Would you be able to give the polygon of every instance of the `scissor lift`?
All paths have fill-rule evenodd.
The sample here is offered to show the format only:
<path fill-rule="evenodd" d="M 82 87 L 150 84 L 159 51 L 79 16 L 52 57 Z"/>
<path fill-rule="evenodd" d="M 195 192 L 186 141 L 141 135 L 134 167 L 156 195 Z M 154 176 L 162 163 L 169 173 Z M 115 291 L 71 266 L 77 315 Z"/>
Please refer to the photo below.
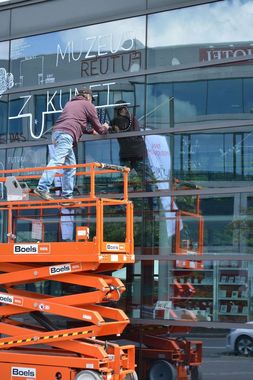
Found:
<path fill-rule="evenodd" d="M 132 328 L 131 326 L 127 329 L 126 333 L 129 339 L 139 342 L 141 341 L 143 346 L 140 352 L 141 361 L 142 365 L 140 369 L 143 380 L 156 380 L 160 379 L 173 380 L 201 380 L 200 366 L 202 362 L 202 341 L 190 340 L 184 337 L 186 333 L 190 331 L 191 327 L 181 326 L 152 326 L 146 325 Z"/>
<path fill-rule="evenodd" d="M 6 225 L 6 231 L 2 231 L 2 239 L 0 243 L 0 313 L 1 317 L 0 326 L 0 366 L 1 380 L 136 380 L 135 363 L 135 349 L 133 345 L 122 346 L 105 340 L 105 336 L 121 334 L 129 321 L 127 315 L 121 310 L 108 306 L 109 302 L 118 301 L 125 288 L 121 280 L 104 273 L 114 271 L 134 262 L 133 227 L 133 205 L 128 199 L 128 168 L 100 163 L 91 163 L 72 166 L 77 168 L 77 179 L 89 178 L 89 187 L 88 196 L 81 195 L 69 201 L 60 197 L 46 201 L 35 196 L 26 184 L 30 181 L 37 180 L 45 167 L 8 170 L 2 170 L 0 179 L 7 187 L 7 199 L 0 202 L 1 219 Z M 89 236 L 89 212 L 85 213 L 86 217 L 76 229 L 75 241 L 66 242 L 45 240 L 44 225 L 44 214 L 56 210 L 60 212 L 66 208 L 75 212 L 92 209 L 95 227 L 94 237 Z M 106 206 L 123 209 L 125 224 L 125 235 L 123 241 L 104 241 L 104 210 Z M 123 177 L 124 193 L 122 200 L 96 196 L 96 180 L 99 175 L 111 175 L 117 173 Z M 39 291 L 41 282 L 48 281 L 63 284 L 74 284 L 83 290 L 75 294 L 55 296 Z M 36 217 L 40 227 L 40 236 L 37 242 L 32 240 L 19 242 L 17 238 L 17 224 L 21 221 L 33 223 Z M 62 329 L 57 328 L 57 319 L 69 321 Z M 56 169 L 65 169 L 71 166 L 63 166 Z"/>

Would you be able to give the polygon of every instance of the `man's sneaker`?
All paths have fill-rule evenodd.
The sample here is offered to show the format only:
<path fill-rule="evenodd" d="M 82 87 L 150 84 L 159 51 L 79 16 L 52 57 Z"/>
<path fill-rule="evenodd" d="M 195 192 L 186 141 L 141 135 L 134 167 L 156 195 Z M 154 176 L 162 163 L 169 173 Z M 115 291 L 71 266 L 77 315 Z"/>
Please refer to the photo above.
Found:
<path fill-rule="evenodd" d="M 76 203 L 70 201 L 73 200 L 73 196 L 68 196 L 70 197 L 63 197 L 63 201 L 65 202 L 62 202 L 62 205 L 66 206 L 70 206 L 75 204 Z"/>
<path fill-rule="evenodd" d="M 70 197 L 63 197 L 63 201 L 61 203 L 62 206 L 76 206 L 81 204 L 81 202 L 72 202 L 72 200 L 76 199 L 72 196 L 68 196 Z"/>
<path fill-rule="evenodd" d="M 36 190 L 35 188 L 33 192 L 35 192 L 33 193 L 41 197 L 42 199 L 47 200 L 51 200 L 55 199 L 51 196 L 50 196 L 49 192 L 41 190 L 38 188 L 36 188 Z"/>

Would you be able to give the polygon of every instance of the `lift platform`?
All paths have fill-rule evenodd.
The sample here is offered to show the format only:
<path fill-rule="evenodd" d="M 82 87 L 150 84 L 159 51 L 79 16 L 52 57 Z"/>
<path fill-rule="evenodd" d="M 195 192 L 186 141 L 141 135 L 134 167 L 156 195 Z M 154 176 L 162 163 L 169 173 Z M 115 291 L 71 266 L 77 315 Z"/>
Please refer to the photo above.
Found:
<path fill-rule="evenodd" d="M 69 201 L 59 196 L 47 201 L 41 199 L 32 192 L 30 184 L 37 181 L 45 167 L 8 170 L 2 170 L 0 180 L 6 187 L 6 200 L 0 201 L 1 235 L 0 244 L 0 334 L 0 358 L 1 380 L 136 380 L 135 363 L 135 349 L 133 345 L 122 346 L 107 341 L 106 336 L 121 334 L 129 322 L 128 317 L 122 310 L 112 307 L 111 303 L 119 300 L 126 288 L 121 280 L 112 276 L 112 272 L 134 262 L 133 221 L 133 205 L 128 199 L 128 168 L 100 163 L 72 165 L 77 170 L 76 176 L 79 187 L 83 190 L 88 189 L 87 194 L 81 193 Z M 96 195 L 97 177 L 115 175 L 122 176 L 124 192 L 122 200 Z M 120 221 L 116 225 L 121 225 L 123 219 L 122 237 L 118 240 L 110 240 L 105 230 L 105 224 L 111 224 L 104 209 L 109 209 L 113 219 L 117 219 L 117 213 L 120 209 Z M 66 209 L 71 229 L 74 225 L 75 235 L 70 241 L 62 241 L 60 228 L 54 226 L 66 223 Z M 55 284 L 62 289 L 57 295 L 45 291 L 45 284 Z M 70 168 L 70 166 L 54 167 L 47 170 L 62 170 Z M 61 292 L 70 286 L 75 292 Z M 62 174 L 58 172 L 57 177 L 61 178 Z"/>

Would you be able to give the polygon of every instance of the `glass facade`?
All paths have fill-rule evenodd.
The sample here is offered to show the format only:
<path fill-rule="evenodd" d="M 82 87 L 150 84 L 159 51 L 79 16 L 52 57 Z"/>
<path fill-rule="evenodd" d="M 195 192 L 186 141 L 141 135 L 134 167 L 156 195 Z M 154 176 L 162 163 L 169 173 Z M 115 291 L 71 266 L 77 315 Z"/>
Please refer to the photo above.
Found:
<path fill-rule="evenodd" d="M 250 25 L 251 1 L 241 1 L 237 2 L 229 1 L 221 1 L 221 2 L 206 4 L 188 8 L 153 14 L 148 17 L 148 37 L 147 41 L 148 53 L 148 67 L 164 67 L 186 65 L 192 65 L 200 63 L 211 62 L 213 63 L 221 60 L 228 61 L 239 58 L 246 57 L 251 58 L 253 53 L 252 46 L 252 38 Z M 243 28 L 240 27 L 240 17 L 243 22 Z"/>
<path fill-rule="evenodd" d="M 15 87 L 22 87 L 36 85 L 44 85 L 50 83 L 54 83 L 58 84 L 66 80 L 66 76 L 71 80 L 79 80 L 80 76 L 87 81 L 97 80 L 106 75 L 121 74 L 129 72 L 138 72 L 145 67 L 145 17 L 124 20 L 124 23 L 117 21 L 41 35 L 28 37 L 11 41 L 10 65 L 10 69 L 15 78 Z"/>
<path fill-rule="evenodd" d="M 139 122 L 140 130 L 135 132 L 122 132 L 105 136 L 83 136 L 76 150 L 78 163 L 97 161 L 122 165 L 120 153 L 123 144 L 133 145 L 137 142 L 145 147 L 145 153 L 137 163 L 133 155 L 126 164 L 131 168 L 129 180 L 130 199 L 134 202 L 134 224 L 136 264 L 116 272 L 126 285 L 127 291 L 120 303 L 135 324 L 161 326 L 166 322 L 184 321 L 190 325 L 209 327 L 244 323 L 252 320 L 253 274 L 252 233 L 253 197 L 252 185 L 253 177 L 253 65 L 252 0 L 230 1 L 226 0 L 186 7 L 113 21 L 0 42 L 0 168 L 36 167 L 45 165 L 48 161 L 51 129 L 67 101 L 76 95 L 78 90 L 83 84 L 92 88 L 97 109 L 101 122 L 111 122 L 114 116 L 114 108 L 110 106 L 123 99 Z M 105 209 L 108 224 L 104 229 L 112 242 L 120 234 L 121 216 Z M 121 194 L 123 189 L 119 178 L 113 176 L 110 181 L 101 179 L 97 186 L 98 193 Z M 58 285 L 50 284 L 50 292 L 59 292 Z M 57 218 L 53 215 L 54 233 L 57 229 Z M 48 242 L 51 238 L 52 223 L 48 233 Z M 28 226 L 21 226 L 24 236 Z M 0 219 L 2 239 L 4 228 Z M 2 187 L 0 197 L 5 197 Z"/>

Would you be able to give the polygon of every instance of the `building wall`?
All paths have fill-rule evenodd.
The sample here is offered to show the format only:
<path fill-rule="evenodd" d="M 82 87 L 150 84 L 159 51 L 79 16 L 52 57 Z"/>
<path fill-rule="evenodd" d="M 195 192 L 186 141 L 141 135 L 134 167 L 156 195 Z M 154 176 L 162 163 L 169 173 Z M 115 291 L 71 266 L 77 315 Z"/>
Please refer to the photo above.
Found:
<path fill-rule="evenodd" d="M 138 133 L 145 141 L 147 154 L 131 172 L 130 196 L 135 206 L 135 240 L 137 260 L 134 270 L 124 270 L 118 275 L 127 281 L 128 293 L 122 304 L 135 323 L 160 323 L 171 317 L 169 309 L 175 310 L 178 319 L 184 319 L 187 313 L 190 324 L 209 326 L 228 326 L 252 320 L 252 240 L 250 232 L 252 221 L 252 109 L 253 105 L 252 86 L 252 37 L 250 17 L 245 17 L 242 27 L 240 15 L 252 14 L 252 0 L 243 3 L 195 1 L 106 1 L 94 0 L 89 6 L 82 0 L 71 1 L 65 0 L 13 2 L 0 9 L 1 34 L 0 51 L 1 83 L 0 116 L 0 159 L 2 168 L 32 167 L 47 164 L 51 128 L 66 101 L 75 95 L 77 89 L 84 85 L 92 88 L 96 97 L 95 106 L 105 106 L 99 114 L 101 121 L 113 119 L 113 109 L 107 106 L 121 99 L 130 104 L 130 109 L 139 121 L 141 129 Z M 105 137 L 84 136 L 78 146 L 77 156 L 79 162 L 99 161 L 120 164 L 119 143 L 126 136 L 123 132 Z M 106 182 L 100 184 L 100 190 L 120 191 L 120 185 Z M 128 137 L 135 138 L 137 132 L 129 132 Z M 194 289 L 193 295 L 188 292 L 192 285 Z M 176 216 L 179 224 L 175 234 Z M 47 239 L 53 239 L 49 233 Z M 187 257 L 181 255 L 188 252 Z"/>
<path fill-rule="evenodd" d="M 11 38 L 15 38 L 21 36 L 43 33 L 53 30 L 59 30 L 65 28 L 70 28 L 74 26 L 81 26 L 104 22 L 110 20 L 115 20 L 164 9 L 175 8 L 182 5 L 193 5 L 197 2 L 192 0 L 169 1 L 163 0 L 156 1 L 150 0 L 141 0 L 137 2 L 133 0 L 127 2 L 111 0 L 107 0 L 105 8 L 104 2 L 100 0 L 96 0 L 88 4 L 84 1 L 80 0 L 75 0 L 74 5 L 67 0 L 54 0 L 50 1 L 44 0 L 31 0 L 27 1 L 12 1 L 1 7 L 3 9 L 0 14 L 1 28 L 0 39 Z M 204 3 L 208 1 L 198 1 L 198 3 Z"/>

